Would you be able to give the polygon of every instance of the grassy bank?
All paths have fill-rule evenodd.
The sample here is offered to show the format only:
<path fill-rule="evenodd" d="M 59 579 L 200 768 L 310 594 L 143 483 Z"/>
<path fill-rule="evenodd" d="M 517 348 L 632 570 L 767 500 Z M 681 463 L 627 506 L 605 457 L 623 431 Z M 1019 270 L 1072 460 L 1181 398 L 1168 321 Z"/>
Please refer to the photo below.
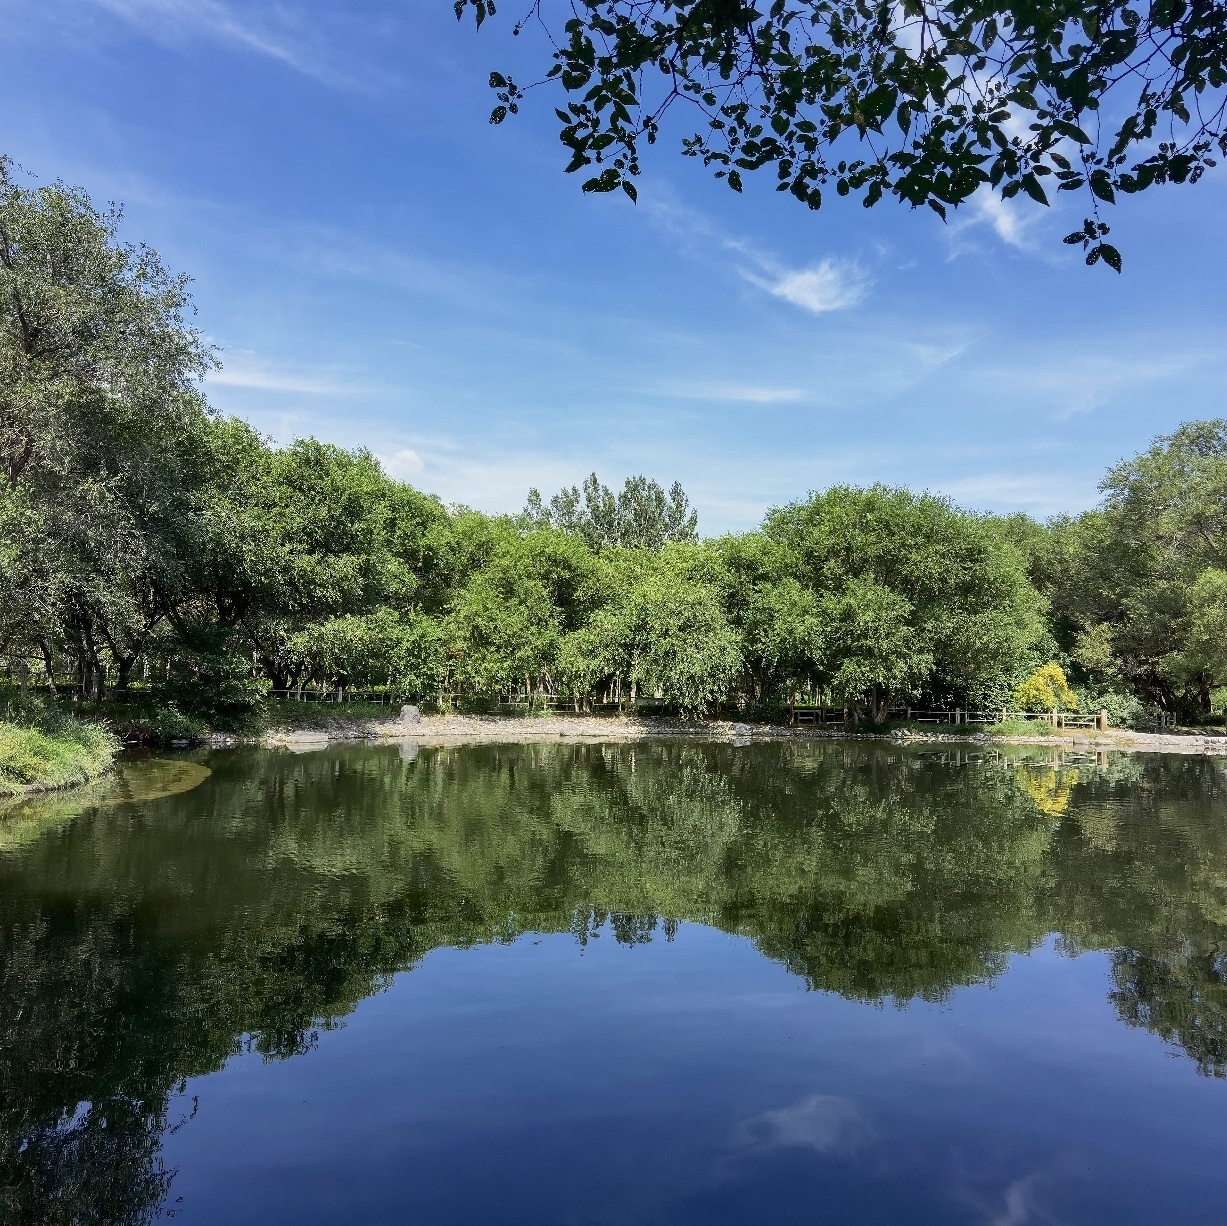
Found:
<path fill-rule="evenodd" d="M 77 716 L 103 723 L 116 733 L 122 742 L 129 745 L 172 746 L 197 743 L 211 733 L 231 734 L 241 738 L 257 738 L 271 732 L 326 730 L 344 722 L 385 720 L 399 713 L 399 706 L 367 702 L 337 704 L 324 702 L 263 701 L 250 708 L 216 712 L 186 711 L 159 695 L 134 689 L 126 698 L 101 703 L 78 703 L 72 709 Z"/>
<path fill-rule="evenodd" d="M 366 702 L 348 702 L 343 704 L 321 703 L 304 703 L 286 701 L 270 703 L 261 714 L 260 727 L 265 732 L 326 730 L 338 722 L 383 721 L 395 718 L 399 714 L 400 706 Z"/>
<path fill-rule="evenodd" d="M 118 738 L 101 725 L 80 720 L 56 708 L 53 704 L 32 700 L 11 700 L 0 707 L 0 797 L 82 784 L 100 776 L 109 768 L 120 744 Z"/>

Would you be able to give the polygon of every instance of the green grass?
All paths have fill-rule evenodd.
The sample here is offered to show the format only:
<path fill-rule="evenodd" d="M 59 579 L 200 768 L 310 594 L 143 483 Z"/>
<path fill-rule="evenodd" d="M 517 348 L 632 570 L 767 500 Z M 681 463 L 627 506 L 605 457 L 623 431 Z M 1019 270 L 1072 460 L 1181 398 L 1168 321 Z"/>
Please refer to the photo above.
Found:
<path fill-rule="evenodd" d="M 325 729 L 339 722 L 395 719 L 400 713 L 400 704 L 385 704 L 366 702 L 333 703 L 285 701 L 271 700 L 260 717 L 260 724 L 269 730 L 282 731 Z"/>
<path fill-rule="evenodd" d="M 137 691 L 125 700 L 103 703 L 79 704 L 73 709 L 80 715 L 106 723 L 123 742 L 147 745 L 165 745 L 178 740 L 197 742 L 209 728 L 208 722 L 200 717 L 184 713 L 176 705 L 153 694 L 141 693 Z"/>
<path fill-rule="evenodd" d="M 901 731 L 920 736 L 927 734 L 967 737 L 983 734 L 995 737 L 1045 736 L 1087 731 L 1086 729 L 1070 730 L 1053 729 L 1045 720 L 1033 720 L 1012 719 L 991 724 L 975 723 L 954 724 L 925 721 L 890 720 L 878 727 L 868 723 L 857 726 L 857 730 L 887 733 Z"/>
<path fill-rule="evenodd" d="M 1067 731 L 1071 736 L 1074 732 L 1085 733 L 1094 729 L 1062 729 L 1054 728 L 1044 720 L 1007 719 L 1006 721 L 984 726 L 980 730 L 991 736 L 1006 736 L 1011 737 L 1024 736 L 1029 737 L 1062 735 Z"/>
<path fill-rule="evenodd" d="M 120 745 L 119 739 L 103 726 L 74 718 L 49 703 L 33 699 L 9 699 L 0 708 L 0 796 L 14 796 L 37 790 L 68 787 L 88 782 L 107 771 Z"/>

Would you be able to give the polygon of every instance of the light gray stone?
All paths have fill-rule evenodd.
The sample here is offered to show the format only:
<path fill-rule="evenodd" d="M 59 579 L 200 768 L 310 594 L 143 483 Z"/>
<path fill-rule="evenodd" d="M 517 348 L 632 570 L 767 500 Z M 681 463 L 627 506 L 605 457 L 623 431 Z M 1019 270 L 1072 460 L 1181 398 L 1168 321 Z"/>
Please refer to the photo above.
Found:
<path fill-rule="evenodd" d="M 408 725 L 416 725 L 421 723 L 421 716 L 419 708 L 414 705 L 405 705 L 401 707 L 400 718 L 400 723 Z"/>

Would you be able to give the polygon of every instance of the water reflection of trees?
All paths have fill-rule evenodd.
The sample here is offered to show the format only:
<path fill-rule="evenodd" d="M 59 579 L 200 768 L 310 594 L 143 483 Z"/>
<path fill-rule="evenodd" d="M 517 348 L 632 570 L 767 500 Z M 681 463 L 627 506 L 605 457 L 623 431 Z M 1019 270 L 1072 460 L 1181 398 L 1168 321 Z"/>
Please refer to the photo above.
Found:
<path fill-rule="evenodd" d="M 670 937 L 678 920 L 699 920 L 748 937 L 812 986 L 864 1001 L 935 999 L 999 973 L 1008 957 L 1056 930 L 1068 951 L 1111 950 L 1117 1013 L 1183 1049 L 1206 1074 L 1227 1072 L 1227 830 L 1219 819 L 1226 783 L 1220 764 L 1202 759 L 1118 758 L 1071 767 L 1050 758 L 947 762 L 949 755 L 850 745 L 660 745 L 426 750 L 409 762 L 392 750 L 339 750 L 305 756 L 238 753 L 217 759 L 213 777 L 195 791 L 152 804 L 86 810 L 71 820 L 24 819 L 37 836 L 13 841 L 0 858 L 0 1216 L 21 1222 L 143 1222 L 157 1215 L 171 1178 L 158 1159 L 161 1134 L 191 1109 L 180 1087 L 246 1047 L 277 1059 L 303 1051 L 362 1000 L 435 946 L 509 940 L 525 930 L 572 932 L 580 941 L 605 924 L 626 944 Z"/>

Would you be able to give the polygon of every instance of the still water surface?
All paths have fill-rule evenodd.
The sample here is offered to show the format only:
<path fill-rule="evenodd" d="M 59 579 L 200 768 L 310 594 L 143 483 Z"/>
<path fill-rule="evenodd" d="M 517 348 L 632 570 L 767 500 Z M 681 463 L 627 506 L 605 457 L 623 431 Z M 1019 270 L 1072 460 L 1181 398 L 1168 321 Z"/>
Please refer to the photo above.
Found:
<path fill-rule="evenodd" d="M 985 1223 L 1222 1223 L 1227 1217 L 1227 781 L 1224 762 L 1167 756 L 1063 757 L 828 744 L 330 748 L 307 754 L 236 750 L 172 764 L 130 763 L 118 783 L 0 811 L 0 1220 L 30 1223 L 373 1223 L 464 1224 Z"/>

